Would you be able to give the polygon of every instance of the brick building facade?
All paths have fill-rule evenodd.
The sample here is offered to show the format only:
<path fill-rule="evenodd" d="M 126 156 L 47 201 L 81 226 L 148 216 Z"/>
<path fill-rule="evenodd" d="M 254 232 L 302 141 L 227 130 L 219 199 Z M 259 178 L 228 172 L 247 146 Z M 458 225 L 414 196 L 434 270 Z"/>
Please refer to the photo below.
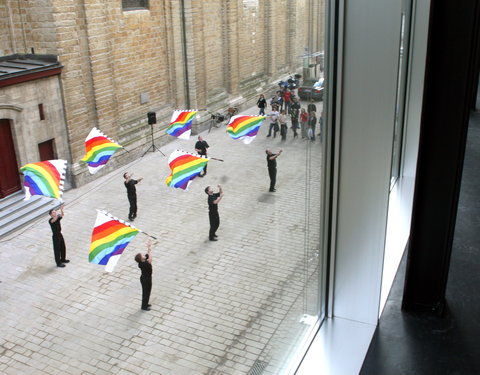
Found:
<path fill-rule="evenodd" d="M 210 116 L 209 112 L 223 111 L 231 104 L 240 107 L 253 104 L 260 92 L 270 92 L 279 80 L 293 73 L 302 71 L 305 46 L 310 51 L 323 51 L 324 0 L 245 0 L 241 1 L 195 0 L 168 1 L 164 0 L 149 0 L 146 9 L 122 9 L 122 0 L 40 0 L 20 1 L 7 0 L 0 5 L 0 25 L 2 32 L 0 38 L 0 56 L 31 53 L 56 55 L 63 68 L 60 76 L 63 114 L 59 115 L 54 134 L 62 139 L 62 147 L 56 150 L 57 156 L 71 162 L 70 178 L 73 185 L 80 185 L 92 179 L 85 167 L 78 162 L 84 154 L 84 139 L 94 125 L 131 151 L 118 153 L 101 173 L 107 172 L 138 157 L 149 143 L 150 128 L 147 122 L 147 112 L 154 111 L 157 115 L 157 125 L 153 126 L 156 140 L 160 146 L 171 139 L 164 132 L 174 108 L 208 109 L 197 118 L 197 126 L 201 127 Z M 22 96 L 6 97 L 4 89 L 0 88 L 0 104 L 24 107 Z M 39 79 L 29 85 L 44 85 Z M 39 161 L 19 159 L 19 163 Z M 21 125 L 13 123 L 14 128 Z"/>

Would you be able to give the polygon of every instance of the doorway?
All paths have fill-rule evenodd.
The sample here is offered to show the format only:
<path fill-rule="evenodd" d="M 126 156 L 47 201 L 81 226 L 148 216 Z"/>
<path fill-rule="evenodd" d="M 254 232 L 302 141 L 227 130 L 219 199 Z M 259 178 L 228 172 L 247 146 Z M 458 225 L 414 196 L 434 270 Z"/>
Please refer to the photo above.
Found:
<path fill-rule="evenodd" d="M 10 120 L 6 119 L 0 119 L 0 198 L 3 198 L 21 189 L 20 173 L 17 162 L 11 127 Z"/>

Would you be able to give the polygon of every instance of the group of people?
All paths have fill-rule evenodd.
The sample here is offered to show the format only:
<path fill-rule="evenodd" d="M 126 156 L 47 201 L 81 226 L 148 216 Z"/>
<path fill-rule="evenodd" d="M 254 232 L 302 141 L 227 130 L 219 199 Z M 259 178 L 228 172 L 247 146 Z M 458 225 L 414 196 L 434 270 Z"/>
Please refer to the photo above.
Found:
<path fill-rule="evenodd" d="M 277 91 L 275 95 L 270 101 L 271 111 L 268 115 L 266 115 L 267 101 L 262 93 L 256 102 L 259 109 L 259 115 L 268 116 L 270 120 L 269 129 L 267 137 L 276 137 L 278 132 L 280 132 L 281 140 L 286 141 L 288 130 L 287 120 L 289 116 L 294 139 L 298 137 L 298 130 L 300 129 L 300 138 L 315 141 L 317 122 L 319 125 L 319 132 L 317 135 L 321 138 L 323 127 L 323 110 L 318 118 L 317 107 L 313 99 L 311 99 L 306 109 L 302 108 L 298 99 L 293 92 L 286 88 L 281 91 Z"/>
<path fill-rule="evenodd" d="M 61 221 L 64 216 L 64 208 L 62 204 L 59 209 L 53 209 L 49 211 L 49 222 L 52 232 L 52 239 L 53 243 L 54 257 L 57 267 L 64 267 L 69 261 L 66 257 L 66 248 L 64 239 L 61 230 Z M 152 286 L 152 244 L 150 240 L 147 243 L 147 254 L 137 253 L 134 258 L 138 265 L 141 271 L 140 281 L 142 288 L 142 300 L 141 309 L 147 311 L 152 308 L 149 302 Z M 215 193 L 211 186 L 207 186 L 204 190 L 208 197 L 207 198 L 210 228 L 209 229 L 209 241 L 218 241 L 218 236 L 216 233 L 220 224 L 220 219 L 218 209 L 218 205 L 224 196 L 224 192 L 221 185 L 217 185 L 219 191 Z M 142 181 L 142 177 L 134 179 L 132 172 L 125 172 L 123 175 L 129 206 L 128 219 L 133 222 L 137 216 L 137 202 L 136 185 Z M 271 149 L 265 150 L 270 183 L 269 192 L 275 192 L 277 168 L 277 163 L 276 159 L 283 153 L 282 149 L 277 153 L 273 153 Z M 202 156 L 207 157 L 207 151 L 210 146 L 200 135 L 195 145 L 195 151 Z M 282 140 L 286 133 L 286 110 L 282 110 L 282 115 L 280 115 L 282 127 Z M 292 128 L 295 116 L 291 114 L 296 112 L 300 107 L 294 99 L 293 105 L 289 106 L 292 119 Z M 207 172 L 207 167 L 205 166 L 199 177 L 205 176 Z M 296 138 L 297 135 L 295 127 L 294 133 Z"/>

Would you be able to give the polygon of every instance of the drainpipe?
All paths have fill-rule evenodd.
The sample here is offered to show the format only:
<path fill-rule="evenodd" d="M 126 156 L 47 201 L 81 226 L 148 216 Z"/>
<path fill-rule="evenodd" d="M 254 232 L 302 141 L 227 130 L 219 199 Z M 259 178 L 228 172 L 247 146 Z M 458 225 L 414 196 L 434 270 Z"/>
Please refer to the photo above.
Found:
<path fill-rule="evenodd" d="M 186 28 L 185 5 L 185 0 L 181 0 L 181 9 L 182 31 L 182 46 L 184 65 L 184 75 L 185 79 L 184 80 L 185 102 L 185 107 L 190 109 L 190 93 L 188 69 L 187 60 L 187 45 Z"/>

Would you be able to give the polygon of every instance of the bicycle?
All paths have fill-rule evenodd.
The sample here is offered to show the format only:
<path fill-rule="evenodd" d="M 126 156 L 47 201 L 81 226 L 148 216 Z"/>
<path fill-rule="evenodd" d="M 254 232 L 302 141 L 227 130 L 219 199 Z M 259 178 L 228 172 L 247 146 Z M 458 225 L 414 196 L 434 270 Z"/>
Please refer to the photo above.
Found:
<path fill-rule="evenodd" d="M 217 128 L 220 127 L 221 123 L 226 120 L 227 125 L 231 118 L 232 117 L 238 113 L 238 108 L 236 107 L 229 107 L 226 112 L 225 114 L 217 113 L 211 115 L 211 117 L 208 132 L 209 134 L 213 127 Z"/>
<path fill-rule="evenodd" d="M 218 128 L 225 119 L 225 116 L 219 113 L 214 113 L 216 114 L 212 114 L 211 117 L 209 125 L 208 134 L 211 131 L 212 127 Z"/>

